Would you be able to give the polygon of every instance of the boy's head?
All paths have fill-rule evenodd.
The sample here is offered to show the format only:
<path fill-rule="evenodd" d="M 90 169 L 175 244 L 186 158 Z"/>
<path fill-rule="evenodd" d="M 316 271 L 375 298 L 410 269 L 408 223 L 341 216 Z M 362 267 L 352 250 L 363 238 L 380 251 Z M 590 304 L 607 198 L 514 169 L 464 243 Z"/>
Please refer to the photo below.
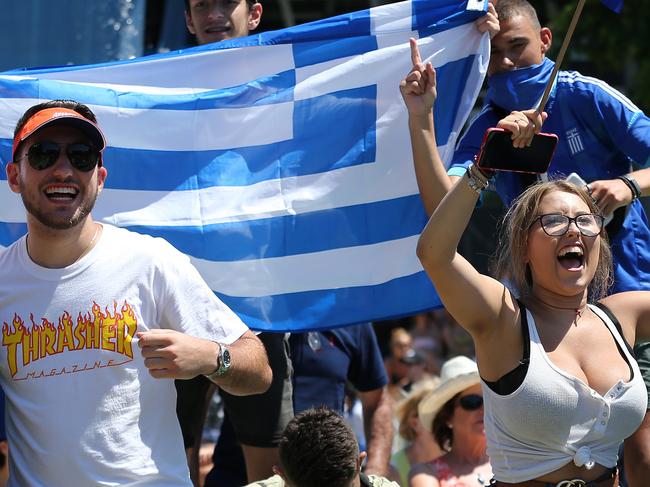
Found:
<path fill-rule="evenodd" d="M 185 18 L 187 28 L 196 38 L 199 45 L 240 37 L 245 37 L 260 24 L 262 12 L 262 6 L 260 2 L 252 0 L 185 0 Z"/>
<path fill-rule="evenodd" d="M 276 473 L 282 476 L 289 487 L 350 487 L 359 485 L 359 475 L 361 462 L 366 452 L 360 454 L 356 438 L 350 427 L 339 414 L 324 407 L 315 409 L 309 409 L 295 416 L 285 428 L 279 446 L 280 465 L 275 467 Z"/>
<path fill-rule="evenodd" d="M 522 68 L 541 63 L 552 42 L 552 34 L 550 29 L 541 26 L 534 7 L 526 0 L 500 0 L 496 6 L 497 13 L 499 17 L 500 31 L 492 40 L 492 47 L 488 72 L 489 76 L 518 68 Z"/>

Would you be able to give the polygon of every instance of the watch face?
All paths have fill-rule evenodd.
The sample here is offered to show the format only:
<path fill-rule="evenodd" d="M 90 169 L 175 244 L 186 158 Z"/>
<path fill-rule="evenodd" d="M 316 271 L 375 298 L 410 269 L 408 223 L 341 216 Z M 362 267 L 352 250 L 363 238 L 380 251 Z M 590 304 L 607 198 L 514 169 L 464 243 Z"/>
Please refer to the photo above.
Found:
<path fill-rule="evenodd" d="M 224 347 L 222 356 L 223 364 L 223 368 L 227 369 L 228 368 L 230 367 L 231 363 L 231 358 L 230 353 L 228 349 Z"/>

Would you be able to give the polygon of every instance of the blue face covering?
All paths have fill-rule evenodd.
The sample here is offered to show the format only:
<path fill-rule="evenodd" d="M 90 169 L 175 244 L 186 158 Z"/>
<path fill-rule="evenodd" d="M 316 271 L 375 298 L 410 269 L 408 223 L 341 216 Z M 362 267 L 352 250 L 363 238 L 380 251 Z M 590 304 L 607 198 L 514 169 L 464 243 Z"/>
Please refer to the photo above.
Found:
<path fill-rule="evenodd" d="M 535 108 L 541 98 L 554 66 L 554 62 L 545 57 L 542 63 L 493 75 L 488 80 L 487 101 L 509 112 L 516 110 L 524 110 Z"/>

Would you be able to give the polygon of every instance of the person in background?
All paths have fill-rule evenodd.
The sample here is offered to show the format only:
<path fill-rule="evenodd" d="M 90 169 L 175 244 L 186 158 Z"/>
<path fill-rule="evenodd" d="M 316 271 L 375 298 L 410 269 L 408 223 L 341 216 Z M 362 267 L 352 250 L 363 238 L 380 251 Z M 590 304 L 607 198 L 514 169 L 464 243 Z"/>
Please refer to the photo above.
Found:
<path fill-rule="evenodd" d="M 337 413 L 325 407 L 308 409 L 296 415 L 288 424 L 279 446 L 280 462 L 274 468 L 276 475 L 268 479 L 252 483 L 248 487 L 399 487 L 398 484 L 380 476 L 366 475 L 360 471 L 366 454 L 360 451 L 353 432 L 343 418 Z"/>
<path fill-rule="evenodd" d="M 356 389 L 362 405 L 364 426 L 368 457 L 365 472 L 384 476 L 388 473 L 393 435 L 393 401 L 387 389 L 388 381 L 374 331 L 370 322 L 334 329 L 291 334 L 290 340 L 292 365 L 294 369 L 294 409 L 296 414 L 307 409 L 324 405 L 340 414 L 344 412 L 345 389 L 348 382 Z"/>
<path fill-rule="evenodd" d="M 185 0 L 185 20 L 188 31 L 195 36 L 198 44 L 202 45 L 240 37 L 248 36 L 250 32 L 256 29 L 260 23 L 263 11 L 262 3 L 255 0 Z"/>
<path fill-rule="evenodd" d="M 418 408 L 422 399 L 430 394 L 439 383 L 439 378 L 434 379 L 426 379 L 415 384 L 411 392 L 402 399 L 396 407 L 396 418 L 398 422 L 398 431 L 400 439 L 407 445 L 395 452 L 391 458 L 391 471 L 389 478 L 396 481 L 403 486 L 408 486 L 409 470 L 416 464 L 429 462 L 441 455 L 443 451 L 435 440 L 430 430 L 423 425 L 419 418 Z"/>
<path fill-rule="evenodd" d="M 284 333 L 263 332 L 258 335 L 266 350 L 274 375 L 272 385 L 266 393 L 247 397 L 238 397 L 220 391 L 229 426 L 234 432 L 239 445 L 228 443 L 230 430 L 218 441 L 213 460 L 215 464 L 214 470 L 207 474 L 206 486 L 241 485 L 237 465 L 241 465 L 239 444 L 243 453 L 246 469 L 245 475 L 248 481 L 265 478 L 272 473 L 272 467 L 278 460 L 277 445 L 283 430 L 293 415 L 291 369 L 287 338 Z M 263 9 L 261 2 L 250 0 L 185 0 L 185 20 L 187 28 L 200 45 L 246 36 L 258 27 L 262 17 Z M 205 382 L 198 380 L 194 383 L 176 385 L 179 390 L 179 413 L 186 431 L 194 432 L 185 443 L 191 448 L 192 465 L 196 463 L 197 440 L 200 434 L 201 420 L 205 414 L 197 414 L 197 404 L 205 404 L 210 393 Z M 233 477 L 231 482 L 225 477 Z"/>
<path fill-rule="evenodd" d="M 401 391 L 410 384 L 412 383 L 411 371 L 411 367 L 417 364 L 420 357 L 415 351 L 412 346 L 412 338 L 408 331 L 402 327 L 392 329 L 389 345 L 389 354 L 384 361 L 384 366 L 389 379 L 389 391 L 394 400 L 398 400 L 401 396 Z"/>
<path fill-rule="evenodd" d="M 487 485 L 493 476 L 486 451 L 486 441 L 484 421 L 483 396 L 477 367 L 475 362 L 465 356 L 459 356 L 446 361 L 442 367 L 439 385 L 420 401 L 418 408 L 419 420 L 431 433 L 444 455 L 414 466 L 409 473 L 409 487 L 435 487 L 449 485 L 460 487 L 468 487 L 478 485 Z"/>

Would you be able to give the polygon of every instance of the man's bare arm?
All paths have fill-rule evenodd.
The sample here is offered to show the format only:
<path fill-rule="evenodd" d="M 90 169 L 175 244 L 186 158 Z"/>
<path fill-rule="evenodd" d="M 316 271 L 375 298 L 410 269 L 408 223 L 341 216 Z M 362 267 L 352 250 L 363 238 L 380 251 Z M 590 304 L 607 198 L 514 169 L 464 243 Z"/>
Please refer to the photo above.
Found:
<path fill-rule="evenodd" d="M 366 469 L 366 473 L 384 476 L 388 475 L 394 430 L 392 421 L 393 413 L 393 401 L 389 394 L 386 385 L 384 387 L 370 391 L 360 393 L 363 410 L 364 426 L 368 458 Z"/>
<path fill-rule="evenodd" d="M 220 344 L 209 340 L 193 337 L 174 330 L 164 329 L 156 329 L 136 334 L 146 367 L 154 378 L 190 379 L 200 374 L 208 375 L 216 370 Z M 272 375 L 265 349 L 260 340 L 248 329 L 241 337 L 227 347 L 231 357 L 231 367 L 224 375 L 213 380 L 217 385 L 233 395 L 246 395 L 264 393 L 270 386 Z"/>

